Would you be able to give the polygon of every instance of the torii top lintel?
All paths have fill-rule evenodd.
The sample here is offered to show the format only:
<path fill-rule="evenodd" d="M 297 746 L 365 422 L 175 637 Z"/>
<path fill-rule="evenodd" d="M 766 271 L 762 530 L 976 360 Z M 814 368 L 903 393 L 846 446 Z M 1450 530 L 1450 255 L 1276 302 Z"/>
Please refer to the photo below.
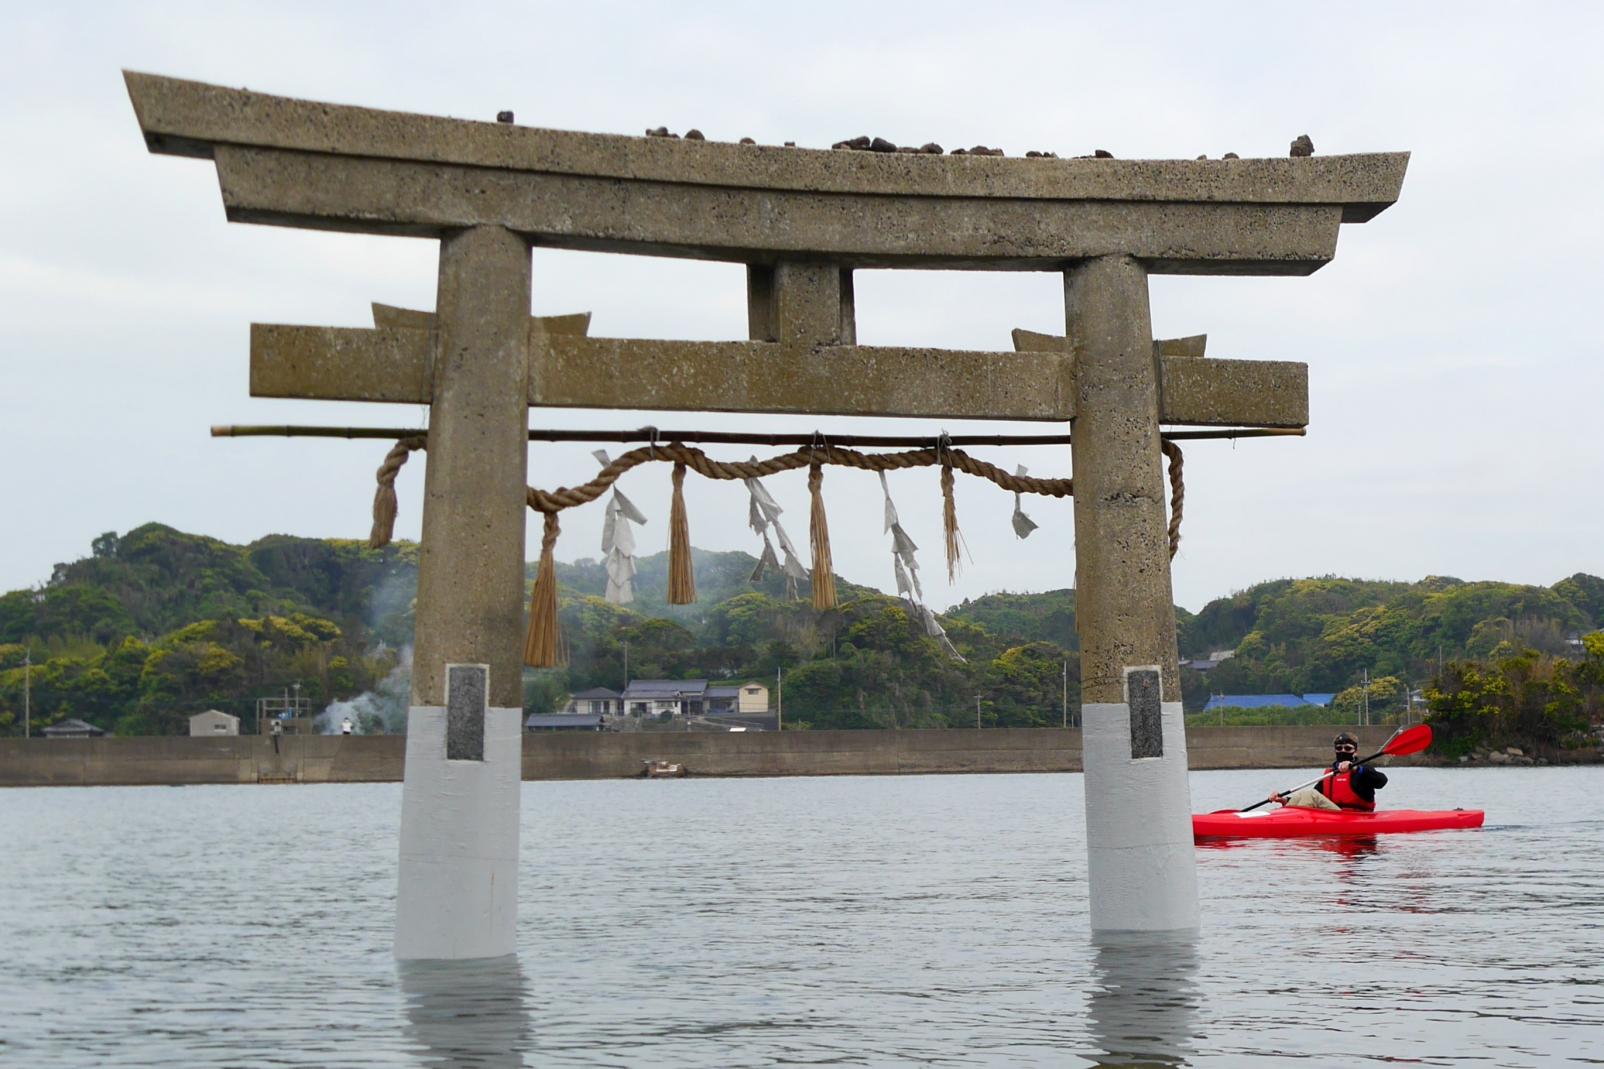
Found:
<path fill-rule="evenodd" d="M 1366 222 L 1398 199 L 1408 153 L 1232 160 L 1040 159 L 899 154 L 807 149 L 571 132 L 318 103 L 126 71 L 127 88 L 151 151 L 214 159 L 229 220 L 321 229 L 424 236 L 492 224 L 524 234 L 536 245 L 765 264 L 797 258 L 868 267 L 931 266 L 993 270 L 1060 270 L 1070 261 L 1112 254 L 1131 254 L 1153 273 L 1306 275 L 1333 258 L 1340 223 Z"/>

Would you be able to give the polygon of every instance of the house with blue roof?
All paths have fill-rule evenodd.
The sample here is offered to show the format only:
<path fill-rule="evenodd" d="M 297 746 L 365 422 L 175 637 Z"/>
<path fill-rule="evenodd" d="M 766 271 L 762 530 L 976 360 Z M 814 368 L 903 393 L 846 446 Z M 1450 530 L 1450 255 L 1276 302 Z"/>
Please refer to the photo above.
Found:
<path fill-rule="evenodd" d="M 1226 708 L 1239 709 L 1282 707 L 1303 707 L 1307 706 L 1328 707 L 1335 697 L 1335 693 L 1312 693 L 1301 695 L 1285 693 L 1281 694 L 1229 694 L 1211 695 L 1202 712 Z"/>

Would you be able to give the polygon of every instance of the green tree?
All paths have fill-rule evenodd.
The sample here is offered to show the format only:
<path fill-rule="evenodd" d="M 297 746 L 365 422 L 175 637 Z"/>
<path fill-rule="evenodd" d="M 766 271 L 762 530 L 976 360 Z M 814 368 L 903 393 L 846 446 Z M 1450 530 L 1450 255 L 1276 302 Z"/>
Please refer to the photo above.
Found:
<path fill-rule="evenodd" d="M 1391 676 L 1372 677 L 1367 684 L 1361 683 L 1346 688 L 1336 694 L 1330 706 L 1343 723 L 1358 723 L 1367 709 L 1371 725 L 1394 722 L 1402 716 L 1408 693 L 1403 681 Z"/>
<path fill-rule="evenodd" d="M 983 686 L 990 700 L 996 726 L 1053 726 L 1061 724 L 1064 718 L 1065 667 L 1068 654 L 1062 648 L 1047 642 L 1036 642 L 1007 649 L 987 665 Z M 1070 699 L 1078 707 L 1080 684 L 1078 666 L 1071 680 Z"/>
<path fill-rule="evenodd" d="M 1440 678 L 1426 690 L 1429 722 L 1436 728 L 1440 750 L 1451 755 L 1463 754 L 1479 746 L 1499 746 L 1515 742 L 1549 748 L 1593 744 L 1588 730 L 1601 716 L 1600 679 L 1604 679 L 1604 637 L 1584 643 L 1584 657 L 1579 663 L 1524 648 L 1489 663 L 1455 662 L 1447 665 Z"/>

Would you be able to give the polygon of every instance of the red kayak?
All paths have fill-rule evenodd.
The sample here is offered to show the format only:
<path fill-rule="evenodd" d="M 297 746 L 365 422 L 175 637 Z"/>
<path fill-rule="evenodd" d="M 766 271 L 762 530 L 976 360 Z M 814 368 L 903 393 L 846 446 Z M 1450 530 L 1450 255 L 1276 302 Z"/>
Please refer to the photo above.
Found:
<path fill-rule="evenodd" d="M 1224 810 L 1206 814 L 1193 814 L 1194 839 L 1239 838 L 1292 838 L 1330 836 L 1365 836 L 1388 833 L 1481 827 L 1485 811 L 1460 809 L 1439 811 L 1389 810 L 1370 812 L 1325 810 L 1285 806 L 1279 809 L 1250 811 Z"/>

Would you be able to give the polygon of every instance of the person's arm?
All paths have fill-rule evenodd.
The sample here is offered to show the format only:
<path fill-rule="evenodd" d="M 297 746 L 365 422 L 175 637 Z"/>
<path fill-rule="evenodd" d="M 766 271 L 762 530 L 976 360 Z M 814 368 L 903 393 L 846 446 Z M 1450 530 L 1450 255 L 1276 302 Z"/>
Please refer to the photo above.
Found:
<path fill-rule="evenodd" d="M 1370 766 L 1357 766 L 1354 771 L 1353 781 L 1356 785 L 1360 785 L 1373 791 L 1387 785 L 1388 777 L 1380 769 Z"/>

